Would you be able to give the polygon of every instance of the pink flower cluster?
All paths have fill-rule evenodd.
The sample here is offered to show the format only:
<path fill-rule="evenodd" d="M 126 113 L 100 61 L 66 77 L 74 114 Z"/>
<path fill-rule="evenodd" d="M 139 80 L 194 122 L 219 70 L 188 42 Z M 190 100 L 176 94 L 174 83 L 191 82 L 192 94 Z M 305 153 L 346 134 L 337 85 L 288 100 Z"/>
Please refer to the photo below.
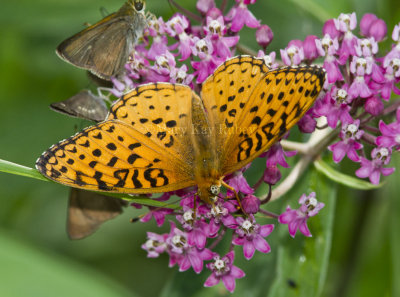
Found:
<path fill-rule="evenodd" d="M 370 126 L 370 122 L 377 117 L 385 115 L 396 110 L 400 105 L 400 101 L 389 102 L 392 92 L 400 96 L 400 90 L 395 86 L 400 80 L 400 24 L 396 25 L 392 34 L 392 49 L 384 56 L 379 56 L 379 43 L 386 38 L 387 27 L 384 21 L 371 14 L 365 14 L 361 20 L 359 30 L 362 36 L 358 37 L 353 32 L 357 27 L 356 13 L 351 14 L 342 14 L 336 19 L 329 20 L 323 25 L 322 38 L 311 35 L 306 37 L 304 41 L 298 40 L 292 40 L 285 49 L 281 50 L 281 57 L 284 64 L 289 65 L 297 65 L 301 63 L 311 63 L 317 58 L 323 58 L 323 65 L 327 72 L 327 80 L 324 88 L 326 92 L 324 97 L 316 103 L 313 107 L 299 123 L 299 129 L 305 133 L 312 132 L 316 126 L 316 118 L 326 117 L 327 125 L 333 129 L 341 125 L 338 141 L 327 148 L 332 151 L 334 162 L 339 163 L 347 156 L 351 161 L 359 163 L 361 167 L 354 173 L 361 178 L 368 178 L 372 184 L 379 184 L 381 175 L 389 175 L 394 172 L 394 168 L 387 168 L 393 148 L 399 150 L 400 132 L 400 110 L 395 122 L 387 125 L 381 121 L 378 128 Z M 372 147 L 371 160 L 367 158 L 365 150 Z"/>
<path fill-rule="evenodd" d="M 355 172 L 359 178 L 369 178 L 373 184 L 379 183 L 380 175 L 390 175 L 395 169 L 384 167 L 389 164 L 392 151 L 400 150 L 400 101 L 389 102 L 392 92 L 400 94 L 396 85 L 400 80 L 400 24 L 395 27 L 392 34 L 394 43 L 391 50 L 384 56 L 378 56 L 379 42 L 385 38 L 387 31 L 385 22 L 371 14 L 363 15 L 360 24 L 361 38 L 353 33 L 357 26 L 356 14 L 342 14 L 336 19 L 328 20 L 323 26 L 322 37 L 309 36 L 302 40 L 291 40 L 285 49 L 280 50 L 282 64 L 289 65 L 310 64 L 319 58 L 328 72 L 323 96 L 298 124 L 301 132 L 312 133 L 317 125 L 316 118 L 326 117 L 328 127 L 334 129 L 340 125 L 337 142 L 329 146 L 335 162 L 340 162 L 347 156 L 351 161 L 359 163 L 361 167 Z M 274 215 L 260 208 L 268 199 L 262 201 L 253 195 L 256 186 L 263 182 L 273 186 L 282 178 L 278 166 L 290 167 L 284 158 L 293 156 L 297 152 L 285 152 L 278 143 L 260 157 L 266 157 L 266 169 L 259 183 L 253 188 L 248 184 L 241 171 L 226 177 L 225 181 L 239 193 L 246 216 L 241 211 L 235 199 L 226 199 L 221 193 L 213 206 L 204 204 L 198 200 L 195 209 L 195 190 L 189 189 L 164 194 L 160 199 L 166 201 L 172 194 L 181 197 L 179 210 L 152 208 L 142 221 L 149 221 L 153 216 L 159 226 L 163 225 L 166 216 L 175 216 L 177 223 L 170 222 L 171 228 L 169 234 L 148 233 L 148 239 L 142 247 L 148 252 L 148 257 L 158 257 L 162 252 L 169 255 L 169 266 L 178 265 L 180 272 L 191 268 L 198 274 L 204 269 L 204 261 L 208 261 L 205 266 L 211 273 L 204 285 L 213 286 L 221 281 L 231 293 L 235 288 L 235 279 L 244 277 L 244 272 L 234 265 L 234 246 L 243 246 L 243 257 L 250 260 L 256 251 L 269 254 L 271 248 L 265 239 L 275 228 L 272 224 L 260 225 L 253 215 L 260 212 L 277 219 L 279 223 L 288 225 L 290 235 L 294 237 L 298 230 L 306 236 L 312 236 L 306 221 L 318 213 L 325 205 L 316 200 L 314 193 L 300 197 L 298 209 L 287 208 L 282 215 Z M 197 4 L 200 25 L 192 25 L 188 18 L 178 13 L 166 22 L 161 18 L 151 21 L 143 44 L 136 45 L 133 60 L 126 65 L 127 72 L 121 81 L 113 79 L 114 87 L 111 92 L 117 96 L 139 84 L 159 81 L 186 84 L 198 91 L 202 82 L 224 61 L 235 54 L 241 29 L 245 26 L 255 29 L 255 37 L 261 49 L 258 54 L 270 68 L 278 67 L 275 51 L 265 55 L 265 49 L 274 37 L 268 25 L 262 25 L 247 8 L 257 0 L 237 0 L 224 16 L 223 10 L 216 7 L 214 0 L 199 0 Z M 368 126 L 372 119 L 397 110 L 396 122 L 387 124 L 380 120 L 378 128 Z M 223 238 L 229 236 L 231 244 L 225 256 L 221 256 L 213 250 Z M 364 150 L 367 146 L 372 147 L 371 160 L 365 156 Z M 233 196 L 228 190 L 227 197 Z"/>
<path fill-rule="evenodd" d="M 335 128 L 339 124 L 341 128 L 338 141 L 329 147 L 333 154 L 333 160 L 338 163 L 346 156 L 352 161 L 359 163 L 361 167 L 354 173 L 361 178 L 368 178 L 374 184 L 379 184 L 381 175 L 391 175 L 395 168 L 387 168 L 393 148 L 397 149 L 396 135 L 400 135 L 399 115 L 394 123 L 387 125 L 381 121 L 378 128 L 371 126 L 370 122 L 377 117 L 385 115 L 396 110 L 400 103 L 390 99 L 392 91 L 399 96 L 400 90 L 395 86 L 400 80 L 400 24 L 395 26 L 392 36 L 394 43 L 391 50 L 384 56 L 378 56 L 379 44 L 386 36 L 387 30 L 385 22 L 372 14 L 366 14 L 362 17 L 359 29 L 363 37 L 356 36 L 353 32 L 357 27 L 356 13 L 350 14 L 341 14 L 337 19 L 329 20 L 325 23 L 323 30 L 323 38 L 315 40 L 316 48 L 319 56 L 324 57 L 324 67 L 327 71 L 327 91 L 325 97 L 316 103 L 313 112 L 315 117 L 326 116 L 328 127 Z M 365 149 L 372 147 L 371 160 L 366 157 Z"/>
<path fill-rule="evenodd" d="M 195 84 L 201 84 L 222 63 L 228 58 L 233 56 L 239 39 L 239 32 L 245 26 L 257 29 L 256 38 L 264 48 L 272 41 L 273 35 L 269 27 L 261 24 L 248 9 L 247 6 L 257 1 L 237 0 L 235 5 L 224 16 L 222 11 L 217 8 L 213 0 L 200 0 L 196 3 L 201 16 L 199 26 L 192 25 L 187 17 L 179 13 L 175 14 L 171 19 L 166 22 L 161 18 L 150 20 L 146 35 L 145 42 L 135 47 L 135 53 L 131 63 L 126 65 L 127 73 L 121 82 L 114 80 L 113 94 L 119 97 L 126 89 L 130 89 L 140 83 L 161 82 L 181 83 L 196 88 Z M 190 71 L 187 65 L 192 65 Z M 180 63 L 186 61 L 190 63 Z"/>

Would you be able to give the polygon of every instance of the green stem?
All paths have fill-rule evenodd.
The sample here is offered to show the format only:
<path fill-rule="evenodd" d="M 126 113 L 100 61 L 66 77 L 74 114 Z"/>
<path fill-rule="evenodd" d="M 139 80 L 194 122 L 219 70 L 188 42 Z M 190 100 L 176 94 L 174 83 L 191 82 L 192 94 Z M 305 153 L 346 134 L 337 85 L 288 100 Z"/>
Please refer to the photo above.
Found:
<path fill-rule="evenodd" d="M 11 162 L 4 160 L 0 159 L 0 172 L 3 172 L 18 175 L 32 178 L 37 179 L 44 181 L 49 181 L 48 179 L 43 176 L 35 169 L 31 168 Z"/>

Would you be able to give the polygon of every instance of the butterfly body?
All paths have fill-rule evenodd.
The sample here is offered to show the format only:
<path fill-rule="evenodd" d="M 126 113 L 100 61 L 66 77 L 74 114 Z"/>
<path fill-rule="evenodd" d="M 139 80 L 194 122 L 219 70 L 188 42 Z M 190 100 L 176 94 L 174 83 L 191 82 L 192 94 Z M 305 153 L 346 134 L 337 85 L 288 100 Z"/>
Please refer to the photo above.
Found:
<path fill-rule="evenodd" d="M 263 60 L 247 56 L 239 56 L 228 60 L 216 69 L 214 73 L 203 84 L 200 98 L 188 86 L 166 83 L 153 83 L 141 86 L 129 92 L 113 104 L 106 120 L 79 133 L 53 146 L 37 160 L 37 169 L 48 178 L 66 185 L 90 190 L 123 193 L 154 193 L 171 191 L 197 185 L 199 197 L 206 203 L 211 203 L 223 181 L 223 177 L 241 168 L 256 158 L 284 135 L 304 114 L 312 105 L 322 88 L 325 77 L 324 69 L 316 66 L 288 67 L 271 70 L 264 64 Z"/>
<path fill-rule="evenodd" d="M 128 61 L 129 54 L 132 52 L 134 45 L 142 35 L 147 23 L 144 13 L 144 0 L 128 0 L 118 11 L 107 16 L 100 21 L 76 34 L 62 42 L 57 48 L 56 53 L 64 60 L 80 68 L 86 69 L 90 71 L 101 78 L 108 80 L 113 76 L 121 74 L 124 70 L 124 66 Z"/>

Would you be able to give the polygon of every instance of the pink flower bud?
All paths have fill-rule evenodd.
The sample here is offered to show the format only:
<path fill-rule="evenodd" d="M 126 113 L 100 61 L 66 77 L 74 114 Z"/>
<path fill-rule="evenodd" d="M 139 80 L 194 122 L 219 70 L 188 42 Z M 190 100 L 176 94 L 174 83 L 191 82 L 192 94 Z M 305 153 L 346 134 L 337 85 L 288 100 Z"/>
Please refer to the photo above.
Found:
<path fill-rule="evenodd" d="M 288 47 L 294 46 L 298 48 L 302 48 L 303 46 L 303 42 L 301 40 L 295 39 L 296 40 L 292 40 L 288 43 Z"/>
<path fill-rule="evenodd" d="M 375 116 L 379 115 L 383 110 L 384 109 L 384 105 L 382 101 L 383 100 L 381 100 L 375 96 L 371 96 L 373 97 L 368 98 L 364 106 L 365 110 L 372 115 Z"/>
<path fill-rule="evenodd" d="M 303 48 L 304 54 L 306 59 L 310 60 L 314 60 L 315 59 L 319 56 L 318 53 L 315 41 L 318 37 L 314 35 L 311 35 L 307 36 L 303 43 Z"/>
<path fill-rule="evenodd" d="M 332 39 L 339 37 L 341 34 L 341 32 L 340 32 L 336 29 L 335 24 L 333 19 L 331 19 L 326 21 L 323 27 L 323 35 L 324 35 L 328 34 L 331 38 Z"/>
<path fill-rule="evenodd" d="M 207 12 L 211 9 L 215 7 L 215 3 L 214 0 L 201 0 L 197 1 L 196 7 L 203 15 L 207 14 Z"/>
<path fill-rule="evenodd" d="M 316 120 L 309 114 L 307 114 L 303 116 L 298 123 L 299 130 L 303 133 L 313 133 L 316 127 Z"/>
<path fill-rule="evenodd" d="M 256 40 L 259 45 L 265 49 L 270 43 L 272 41 L 274 36 L 272 31 L 269 26 L 266 25 L 262 25 L 257 29 L 256 34 Z"/>
<path fill-rule="evenodd" d="M 253 214 L 258 213 L 261 202 L 256 196 L 252 195 L 248 195 L 244 197 L 242 201 L 242 206 L 244 210 L 247 214 Z"/>
<path fill-rule="evenodd" d="M 373 37 L 376 41 L 382 41 L 385 37 L 387 33 L 387 27 L 385 22 L 381 19 L 376 19 L 371 25 L 369 29 L 369 36 Z"/>
<path fill-rule="evenodd" d="M 370 13 L 366 13 L 362 18 L 360 22 L 360 30 L 362 35 L 365 36 L 369 36 L 369 30 L 372 24 L 372 23 L 378 19 L 376 15 Z"/>
<path fill-rule="evenodd" d="M 211 19 L 215 20 L 224 15 L 222 13 L 219 8 L 214 7 L 210 9 L 206 12 L 206 14 L 207 18 L 211 18 Z"/>
<path fill-rule="evenodd" d="M 273 185 L 277 183 L 281 178 L 281 173 L 277 166 L 275 165 L 270 165 L 272 166 L 267 166 L 266 170 L 264 172 L 264 178 L 263 176 L 264 182 L 265 182 L 271 185 Z"/>

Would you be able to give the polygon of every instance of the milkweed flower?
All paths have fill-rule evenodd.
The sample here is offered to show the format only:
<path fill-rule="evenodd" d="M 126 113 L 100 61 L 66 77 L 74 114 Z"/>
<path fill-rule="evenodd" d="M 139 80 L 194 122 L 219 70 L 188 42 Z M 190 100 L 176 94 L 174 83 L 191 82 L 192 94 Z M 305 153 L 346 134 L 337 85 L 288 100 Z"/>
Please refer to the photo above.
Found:
<path fill-rule="evenodd" d="M 364 133 L 365 132 L 359 129 L 360 120 L 357 120 L 352 123 L 348 123 L 343 125 L 340 135 L 342 140 L 328 147 L 332 151 L 333 155 L 333 160 L 337 163 L 341 161 L 347 154 L 348 158 L 357 163 L 360 160 L 356 150 L 360 150 L 363 147 L 361 143 L 356 140 L 359 140 Z"/>
<path fill-rule="evenodd" d="M 388 168 L 383 166 L 388 164 L 390 161 L 391 150 L 388 148 L 383 147 L 379 148 L 374 148 L 371 153 L 372 160 L 369 160 L 361 156 L 361 167 L 356 171 L 356 175 L 360 178 L 366 178 L 368 177 L 372 184 L 379 184 L 381 174 L 385 176 L 391 175 L 395 170 L 395 168 Z"/>
<path fill-rule="evenodd" d="M 310 217 L 314 216 L 324 207 L 324 203 L 316 201 L 315 195 L 314 191 L 307 196 L 304 194 L 299 198 L 300 209 L 291 209 L 289 205 L 285 212 L 280 215 L 278 219 L 279 223 L 284 224 L 288 224 L 289 232 L 290 236 L 294 238 L 297 231 L 298 230 L 306 236 L 311 237 L 312 235 L 307 225 L 307 221 Z"/>
<path fill-rule="evenodd" d="M 236 284 L 235 279 L 242 278 L 245 276 L 245 273 L 239 268 L 233 265 L 234 257 L 235 255 L 233 251 L 231 251 L 221 258 L 219 255 L 215 255 L 211 263 L 207 264 L 207 268 L 211 270 L 212 274 L 208 277 L 204 284 L 205 287 L 209 287 L 217 285 L 221 281 L 222 281 L 227 290 L 232 293 L 235 289 Z"/>
<path fill-rule="evenodd" d="M 255 250 L 257 250 L 263 253 L 270 253 L 271 249 L 264 237 L 268 236 L 274 229 L 274 225 L 270 224 L 266 225 L 262 225 L 257 224 L 253 216 L 251 215 L 246 219 L 239 217 L 236 220 L 239 227 L 235 230 L 236 238 L 232 242 L 234 245 L 243 245 L 243 253 L 245 258 L 249 260 L 253 257 Z"/>

